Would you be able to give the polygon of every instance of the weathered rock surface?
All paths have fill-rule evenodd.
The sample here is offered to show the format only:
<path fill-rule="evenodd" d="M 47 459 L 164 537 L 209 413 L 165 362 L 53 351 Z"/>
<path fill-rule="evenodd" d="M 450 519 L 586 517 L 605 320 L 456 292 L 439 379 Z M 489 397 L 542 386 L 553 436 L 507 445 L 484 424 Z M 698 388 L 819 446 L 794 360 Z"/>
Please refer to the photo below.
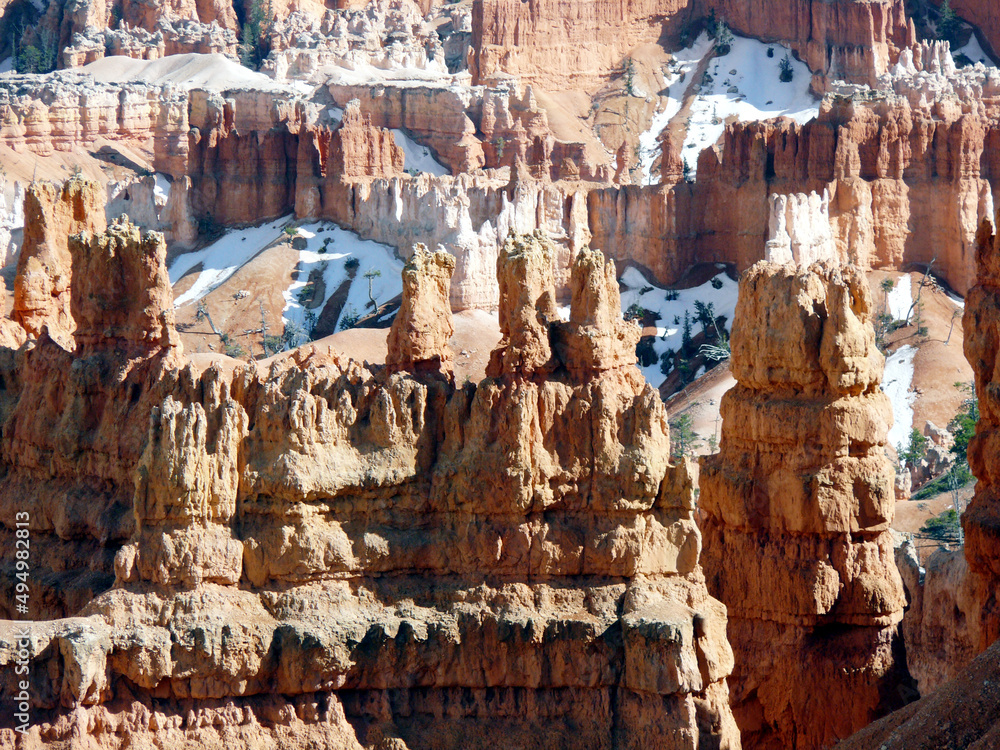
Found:
<path fill-rule="evenodd" d="M 1000 242 L 985 222 L 980 233 L 980 243 L 976 258 L 978 272 L 977 283 L 968 294 L 963 321 L 965 331 L 964 352 L 975 374 L 976 394 L 979 400 L 980 416 L 974 438 L 969 442 L 968 457 L 970 468 L 978 480 L 973 499 L 961 518 L 965 536 L 965 554 L 969 569 L 968 585 L 972 588 L 971 600 L 975 604 L 966 613 L 975 650 L 982 651 L 1000 637 L 1000 514 L 1000 500 L 998 496 L 997 449 L 1000 432 L 1000 403 L 997 399 L 995 384 L 997 376 L 994 365 L 1000 341 Z"/>
<path fill-rule="evenodd" d="M 871 83 L 891 64 L 912 38 L 902 1 L 896 0 L 822 2 L 818 0 L 798 0 L 776 6 L 763 0 L 641 0 L 637 2 L 556 0 L 522 3 L 518 0 L 476 0 L 473 5 L 473 73 L 477 82 L 487 82 L 505 73 L 557 90 L 565 86 L 595 89 L 618 68 L 626 52 L 639 45 L 677 36 L 689 23 L 712 13 L 725 19 L 734 32 L 763 39 L 788 43 L 815 73 Z"/>
<path fill-rule="evenodd" d="M 50 336 L 63 338 L 72 333 L 75 323 L 70 311 L 73 268 L 67 237 L 82 231 L 101 231 L 105 228 L 104 207 L 104 191 L 95 183 L 73 177 L 60 188 L 52 184 L 38 183 L 28 187 L 24 201 L 25 222 L 24 243 L 19 258 L 14 287 L 13 321 L 19 324 L 31 335 L 37 338 L 47 326 Z"/>
<path fill-rule="evenodd" d="M 452 353 L 448 344 L 454 332 L 451 312 L 450 293 L 450 281 L 455 268 L 455 258 L 444 251 L 429 252 L 423 245 L 417 245 L 404 268 L 402 301 L 389 333 L 387 345 L 388 351 L 386 364 L 389 371 L 434 372 L 446 374 L 451 371 Z"/>
<path fill-rule="evenodd" d="M 731 679 L 732 703 L 745 747 L 825 748 L 902 703 L 895 688 L 908 682 L 899 629 L 905 603 L 888 530 L 894 511 L 893 467 L 884 451 L 892 408 L 879 388 L 884 362 L 874 343 L 871 297 L 865 277 L 857 268 L 817 264 L 808 269 L 759 262 L 743 275 L 733 327 L 731 369 L 738 384 L 723 397 L 720 452 L 703 460 L 700 483 L 705 545 L 702 561 L 710 590 L 726 604 L 736 665 Z"/>
<path fill-rule="evenodd" d="M 739 747 L 725 682 L 733 661 L 725 636 L 726 609 L 708 596 L 698 562 L 700 542 L 687 466 L 670 464 L 667 417 L 660 399 L 634 366 L 636 327 L 621 320 L 615 275 L 599 253 L 581 252 L 573 262 L 570 322 L 552 316 L 552 249 L 539 238 L 510 238 L 500 259 L 501 320 L 507 321 L 495 372 L 481 383 L 461 386 L 420 371 L 425 355 L 440 359 L 448 333 L 447 316 L 429 316 L 427 303 L 447 299 L 448 262 L 421 251 L 411 263 L 405 314 L 394 331 L 402 353 L 389 373 L 313 350 L 296 351 L 263 372 L 251 367 L 193 369 L 170 343 L 161 240 L 116 223 L 103 235 L 84 235 L 71 243 L 74 264 L 107 272 L 71 289 L 78 341 L 73 353 L 44 338 L 32 350 L 0 350 L 4 471 L 0 492 L 5 519 L 30 506 L 39 577 L 33 580 L 32 617 L 30 644 L 34 735 L 55 746 L 119 746 L 122 731 L 135 743 L 249 747 L 261 742 L 290 742 L 290 746 L 457 748 L 495 746 L 497 739 L 542 747 Z M 142 280 L 115 309 L 104 304 L 126 271 Z M 15 651 L 5 628 L 0 660 L 9 666 Z M 113 555 L 115 586 L 105 593 L 107 566 Z M 4 724 L 0 742 L 13 745 L 13 730 Z M 14 671 L 0 670 L 5 694 Z M 423 333 L 417 341 L 401 341 L 412 330 Z"/>
<path fill-rule="evenodd" d="M 973 750 L 986 750 L 997 746 L 1000 740 L 1000 643 L 996 643 L 979 656 L 954 680 L 940 687 L 929 695 L 876 722 L 836 746 L 837 750 L 935 750 L 952 747 Z"/>
<path fill-rule="evenodd" d="M 992 115 L 975 106 L 976 99 L 953 90 L 939 102 L 914 108 L 903 95 L 829 97 L 823 100 L 818 118 L 802 125 L 783 119 L 727 125 L 722 149 L 708 148 L 700 154 L 695 184 L 680 180 L 659 186 L 592 189 L 588 194 L 588 212 L 592 243 L 620 260 L 631 259 L 648 268 L 662 283 L 673 283 L 694 262 L 729 262 L 744 270 L 764 257 L 772 214 L 770 201 L 774 195 L 828 193 L 830 230 L 839 260 L 866 268 L 899 268 L 908 263 L 933 265 L 951 287 L 964 294 L 975 281 L 975 235 L 981 219 L 993 217 L 993 194 L 1000 176 L 993 146 L 1000 135 Z"/>

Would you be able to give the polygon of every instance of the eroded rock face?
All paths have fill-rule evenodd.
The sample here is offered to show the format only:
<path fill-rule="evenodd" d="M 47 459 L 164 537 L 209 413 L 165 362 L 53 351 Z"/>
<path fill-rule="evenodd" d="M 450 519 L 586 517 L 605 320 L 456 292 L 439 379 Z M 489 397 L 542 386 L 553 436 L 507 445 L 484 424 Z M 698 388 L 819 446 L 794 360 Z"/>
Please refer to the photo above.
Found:
<path fill-rule="evenodd" d="M 455 258 L 444 251 L 431 252 L 421 245 L 417 245 L 402 272 L 403 286 L 402 301 L 389 333 L 386 367 L 391 371 L 429 372 L 450 373 L 452 366 L 452 353 L 448 344 L 454 332 L 450 301 L 450 281 L 455 268 Z"/>
<path fill-rule="evenodd" d="M 46 326 L 52 336 L 64 337 L 72 333 L 75 325 L 70 309 L 72 274 L 72 262 L 67 237 L 82 231 L 102 231 L 106 227 L 104 216 L 104 191 L 95 183 L 74 177 L 61 187 L 39 182 L 28 187 L 24 201 L 25 221 L 24 242 L 18 261 L 18 270 L 15 279 L 12 319 L 33 336 L 38 336 Z"/>
<path fill-rule="evenodd" d="M 702 461 L 700 507 L 705 511 L 703 562 L 710 590 L 727 605 L 736 666 L 730 681 L 734 711 L 746 747 L 823 748 L 850 734 L 901 702 L 895 688 L 907 680 L 898 627 L 905 602 L 888 529 L 894 510 L 893 467 L 884 451 L 892 408 L 879 386 L 885 361 L 874 345 L 871 296 L 864 276 L 857 268 L 818 264 L 806 269 L 758 262 L 743 276 L 733 329 L 731 369 L 738 383 L 722 400 L 723 427 L 719 453 Z"/>
<path fill-rule="evenodd" d="M 94 285 L 71 287 L 82 342 L 72 354 L 44 338 L 31 352 L 0 350 L 4 469 L 0 502 L 9 513 L 30 501 L 40 560 L 63 560 L 60 601 L 53 590 L 32 599 L 35 619 L 80 615 L 31 625 L 36 730 L 51 744 L 114 743 L 108 732 L 126 727 L 133 742 L 162 744 L 180 736 L 201 746 L 243 747 L 290 738 L 291 746 L 458 748 L 495 746 L 498 736 L 539 747 L 739 747 L 724 681 L 732 666 L 723 606 L 708 595 L 698 562 L 700 542 L 687 466 L 670 464 L 667 416 L 659 397 L 632 364 L 638 328 L 620 320 L 615 275 L 599 253 L 581 252 L 572 264 L 573 300 L 568 324 L 552 313 L 552 254 L 543 238 L 511 236 L 498 267 L 504 332 L 496 372 L 478 385 L 425 376 L 420 363 L 443 358 L 448 327 L 427 308 L 446 299 L 451 265 L 444 256 L 419 251 L 408 266 L 406 309 L 393 332 L 401 356 L 384 371 L 314 350 L 298 350 L 262 372 L 251 366 L 198 370 L 178 360 L 158 305 L 163 254 L 153 251 L 139 270 L 143 289 L 123 298 L 130 311 L 108 310 Z M 108 261 L 112 278 L 134 262 L 134 229 L 115 225 L 104 235 L 73 241 L 74 263 Z M 81 552 L 114 563 L 115 587 L 94 598 Z M 122 333 L 123 321 L 148 327 L 144 336 Z M 90 337 L 103 326 L 113 332 L 99 348 Z M 121 356 L 142 341 L 147 348 L 137 360 Z M 13 742 L 11 729 L 0 729 L 0 742 Z"/>
<path fill-rule="evenodd" d="M 638 2 L 550 0 L 528 4 L 515 0 L 476 0 L 473 6 L 473 73 L 478 83 L 487 82 L 503 74 L 516 75 L 554 90 L 563 87 L 596 88 L 618 68 L 625 54 L 638 45 L 677 36 L 686 25 L 713 12 L 739 34 L 789 44 L 815 73 L 874 83 L 875 76 L 884 72 L 911 38 L 903 4 L 898 0 L 820 2 L 816 0 L 798 0 L 776 6 L 763 0 L 642 0 Z"/>
<path fill-rule="evenodd" d="M 976 258 L 978 272 L 977 283 L 968 294 L 963 322 L 967 327 L 964 344 L 965 354 L 974 372 L 980 415 L 975 437 L 970 441 L 968 455 L 970 468 L 978 480 L 973 500 L 961 518 L 965 535 L 965 553 L 969 569 L 969 585 L 974 589 L 970 597 L 973 604 L 965 614 L 972 623 L 972 643 L 976 651 L 982 651 L 1000 637 L 1000 602 L 998 598 L 1000 579 L 1000 500 L 997 496 L 997 442 L 1000 437 L 1000 403 L 996 400 L 995 383 L 997 376 L 994 365 L 1000 341 L 1000 245 L 988 224 L 984 223 L 979 234 L 980 243 Z"/>

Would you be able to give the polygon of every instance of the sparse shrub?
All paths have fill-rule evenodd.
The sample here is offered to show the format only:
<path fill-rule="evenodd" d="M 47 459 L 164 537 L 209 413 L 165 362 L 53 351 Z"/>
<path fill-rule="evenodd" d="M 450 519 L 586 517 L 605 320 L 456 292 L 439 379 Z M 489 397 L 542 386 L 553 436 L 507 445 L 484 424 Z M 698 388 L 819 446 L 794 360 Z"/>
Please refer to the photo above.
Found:
<path fill-rule="evenodd" d="M 669 375 L 673 368 L 675 353 L 673 349 L 667 349 L 664 353 L 660 355 L 660 371 L 665 376 Z"/>
<path fill-rule="evenodd" d="M 921 532 L 934 539 L 944 542 L 954 543 L 961 540 L 962 532 L 958 512 L 952 508 L 935 517 L 930 519 L 921 527 Z"/>
<path fill-rule="evenodd" d="M 954 62 L 958 68 L 962 68 L 971 66 L 975 63 L 964 53 L 960 53 L 954 56 Z"/>
<path fill-rule="evenodd" d="M 647 313 L 646 309 L 637 303 L 632 303 L 626 310 L 624 314 L 625 320 L 642 320 Z"/>
<path fill-rule="evenodd" d="M 299 304 L 305 305 L 310 302 L 315 291 L 315 287 L 314 283 L 310 281 L 305 284 L 299 291 L 297 297 Z"/>
<path fill-rule="evenodd" d="M 226 355 L 238 359 L 244 359 L 248 356 L 246 350 L 239 344 L 226 341 L 223 345 L 223 350 Z"/>
<path fill-rule="evenodd" d="M 714 36 L 716 41 L 715 46 L 716 53 L 721 56 L 727 55 L 731 50 L 734 40 L 734 36 L 724 21 L 720 21 L 716 24 Z"/>
<path fill-rule="evenodd" d="M 645 367 L 651 366 L 657 362 L 657 356 L 654 348 L 652 336 L 643 336 L 639 341 L 636 347 L 636 353 L 640 366 Z"/>
<path fill-rule="evenodd" d="M 766 54 L 768 58 L 773 58 L 774 56 L 774 51 L 773 47 L 768 47 L 766 51 Z"/>
<path fill-rule="evenodd" d="M 350 272 L 355 270 L 359 267 L 360 263 L 359 259 L 355 257 L 350 257 L 344 261 L 344 270 Z"/>
<path fill-rule="evenodd" d="M 955 387 L 962 391 L 966 396 L 958 413 L 948 424 L 948 428 L 954 437 L 954 444 L 951 450 L 962 463 L 967 460 L 968 443 L 975 433 L 976 425 L 979 418 L 979 408 L 978 399 L 972 383 L 955 383 Z"/>
<path fill-rule="evenodd" d="M 710 282 L 712 287 L 717 290 L 722 289 L 723 283 L 721 279 L 715 276 Z"/>
<path fill-rule="evenodd" d="M 668 301 L 675 301 L 679 299 L 679 290 L 666 289 L 665 299 Z"/>
<path fill-rule="evenodd" d="M 340 321 L 338 326 L 340 330 L 346 330 L 355 327 L 360 319 L 360 316 L 354 308 L 350 305 L 348 305 L 342 314 Z"/>

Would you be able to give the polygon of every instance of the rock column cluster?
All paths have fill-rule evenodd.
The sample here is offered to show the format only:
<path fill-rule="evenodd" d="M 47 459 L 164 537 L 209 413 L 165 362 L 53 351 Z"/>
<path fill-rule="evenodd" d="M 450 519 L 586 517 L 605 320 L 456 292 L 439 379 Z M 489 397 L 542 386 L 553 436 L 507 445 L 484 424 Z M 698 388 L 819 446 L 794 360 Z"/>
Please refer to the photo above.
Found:
<path fill-rule="evenodd" d="M 72 352 L 43 336 L 31 351 L 0 349 L 3 464 L 0 505 L 12 507 L 36 484 L 34 548 L 67 567 L 56 576 L 72 593 L 38 607 L 30 646 L 37 730 L 51 741 L 113 746 L 124 733 L 141 744 L 266 745 L 423 749 L 508 746 L 632 748 L 738 748 L 725 679 L 732 669 L 724 606 L 709 596 L 698 561 L 701 542 L 688 466 L 670 462 L 667 418 L 662 402 L 634 365 L 638 327 L 622 320 L 615 271 L 599 252 L 581 251 L 571 263 L 572 301 L 568 323 L 558 317 L 553 280 L 554 248 L 542 235 L 508 236 L 498 260 L 502 338 L 483 383 L 457 386 L 448 375 L 450 257 L 418 249 L 406 268 L 402 306 L 390 334 L 389 366 L 375 369 L 313 350 L 298 350 L 261 371 L 254 366 L 196 371 L 175 348 L 161 242 L 124 223 L 71 240 L 72 267 L 82 280 L 70 288 L 77 340 Z M 105 563 L 113 555 L 114 585 L 103 593 L 86 589 L 86 555 Z M 0 687 L 7 692 L 13 672 L 3 669 Z"/>

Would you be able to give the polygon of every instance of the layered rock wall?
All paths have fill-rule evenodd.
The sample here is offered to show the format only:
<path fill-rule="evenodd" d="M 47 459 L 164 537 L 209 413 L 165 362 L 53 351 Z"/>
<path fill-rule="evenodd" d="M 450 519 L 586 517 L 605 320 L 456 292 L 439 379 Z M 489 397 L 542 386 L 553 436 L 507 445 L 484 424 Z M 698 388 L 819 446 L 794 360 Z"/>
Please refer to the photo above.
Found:
<path fill-rule="evenodd" d="M 889 529 L 894 509 L 894 469 L 885 452 L 891 406 L 879 387 L 884 361 L 874 344 L 871 297 L 865 277 L 858 268 L 818 265 L 808 268 L 758 263 L 743 275 L 733 327 L 731 369 L 738 383 L 723 398 L 720 452 L 703 460 L 700 483 L 705 545 L 702 560 L 710 590 L 726 604 L 736 665 L 731 679 L 732 703 L 745 748 L 821 748 L 849 735 L 903 702 L 897 688 L 908 684 L 899 627 L 905 602 Z"/>
<path fill-rule="evenodd" d="M 496 739 L 542 747 L 739 747 L 724 680 L 731 668 L 723 606 L 708 596 L 698 562 L 700 544 L 687 465 L 671 465 L 666 412 L 633 363 L 638 327 L 622 320 L 614 272 L 599 252 L 582 251 L 573 261 L 571 320 L 559 323 L 554 310 L 554 249 L 542 236 L 509 236 L 498 259 L 503 337 L 484 382 L 458 387 L 420 364 L 446 359 L 447 321 L 426 308 L 447 298 L 448 259 L 419 252 L 408 267 L 402 310 L 391 333 L 399 354 L 385 371 L 312 350 L 295 352 L 263 371 L 248 367 L 194 369 L 171 343 L 162 241 L 117 223 L 104 235 L 82 235 L 70 244 L 74 263 L 92 272 L 89 282 L 71 287 L 79 341 L 73 353 L 44 338 L 32 350 L 2 350 L 3 477 L 0 502 L 10 511 L 31 507 L 33 550 L 65 568 L 34 580 L 28 644 L 33 678 L 31 742 L 116 746 L 123 731 L 132 742 L 243 746 L 280 742 L 289 746 L 459 748 L 496 746 Z M 95 599 L 96 576 L 114 555 L 115 586 Z M 127 272 L 139 281 L 117 308 L 105 304 Z M 13 729 L 3 722 L 0 743 L 13 744 Z M 9 666 L 15 650 L 0 648 L 0 661 Z M 5 693 L 14 670 L 3 669 Z"/>
<path fill-rule="evenodd" d="M 473 73 L 477 82 L 487 82 L 509 73 L 553 90 L 563 87 L 594 89 L 620 69 L 623 57 L 632 47 L 666 38 L 676 38 L 689 24 L 714 12 L 717 17 L 725 19 L 734 32 L 766 40 L 788 43 L 815 73 L 871 83 L 894 62 L 900 50 L 913 40 L 901 0 L 880 0 L 876 2 L 800 0 L 775 6 L 762 0 L 735 2 L 731 0 L 598 0 L 594 2 L 551 0 L 523 3 L 518 0 L 475 0 L 473 7 Z"/>
<path fill-rule="evenodd" d="M 908 263 L 930 265 L 962 294 L 975 282 L 975 235 L 981 219 L 993 217 L 993 192 L 1000 182 L 1000 167 L 994 146 L 1000 136 L 988 112 L 964 111 L 954 98 L 914 110 L 904 97 L 888 95 L 869 101 L 859 97 L 831 97 L 824 100 L 819 117 L 802 126 L 785 119 L 731 124 L 725 130 L 723 149 L 708 148 L 699 155 L 697 182 L 673 181 L 661 186 L 606 188 L 588 192 L 589 222 L 594 244 L 618 258 L 629 258 L 647 267 L 662 283 L 673 283 L 691 262 L 732 262 L 742 271 L 763 258 L 772 225 L 771 201 L 775 195 L 827 193 L 830 231 L 838 260 L 868 268 L 899 268 Z"/>

